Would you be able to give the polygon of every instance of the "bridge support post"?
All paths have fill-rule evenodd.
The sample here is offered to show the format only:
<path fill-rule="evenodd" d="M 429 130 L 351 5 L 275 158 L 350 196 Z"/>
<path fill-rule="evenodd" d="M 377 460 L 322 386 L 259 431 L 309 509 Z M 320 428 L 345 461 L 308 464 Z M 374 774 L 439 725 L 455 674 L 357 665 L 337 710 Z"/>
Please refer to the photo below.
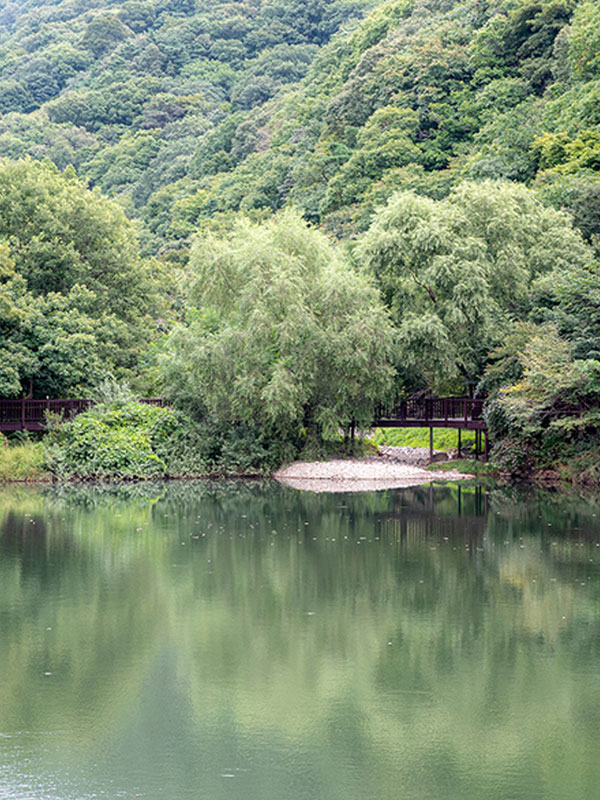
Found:
<path fill-rule="evenodd" d="M 430 461 L 434 460 L 433 459 L 433 426 L 430 426 L 429 431 L 430 435 L 429 437 L 429 441 Z"/>
<path fill-rule="evenodd" d="M 486 463 L 488 462 L 489 454 L 488 432 L 485 429 L 484 434 L 484 459 Z"/>
<path fill-rule="evenodd" d="M 463 429 L 459 428 L 457 429 L 458 435 L 458 457 L 460 460 L 462 453 L 461 454 L 462 435 L 462 430 Z"/>

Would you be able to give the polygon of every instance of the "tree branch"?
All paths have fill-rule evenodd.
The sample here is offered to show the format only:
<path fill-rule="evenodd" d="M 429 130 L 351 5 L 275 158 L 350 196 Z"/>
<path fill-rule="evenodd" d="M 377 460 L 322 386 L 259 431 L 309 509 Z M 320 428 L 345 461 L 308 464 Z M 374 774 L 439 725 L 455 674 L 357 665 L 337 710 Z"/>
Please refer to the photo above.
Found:
<path fill-rule="evenodd" d="M 437 304 L 437 300 L 433 291 L 430 287 L 418 280 L 414 272 L 411 272 L 411 276 L 412 276 L 415 283 L 425 290 L 434 304 Z"/>

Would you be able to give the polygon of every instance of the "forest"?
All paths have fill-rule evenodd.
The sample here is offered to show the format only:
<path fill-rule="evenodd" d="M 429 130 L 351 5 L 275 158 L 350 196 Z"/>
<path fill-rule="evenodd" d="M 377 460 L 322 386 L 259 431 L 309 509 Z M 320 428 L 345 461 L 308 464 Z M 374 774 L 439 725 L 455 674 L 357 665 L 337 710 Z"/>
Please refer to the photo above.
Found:
<path fill-rule="evenodd" d="M 600 21 L 600 5 L 589 0 L 130 0 L 0 0 L 0 397 L 95 397 L 98 406 L 67 425 L 52 419 L 45 441 L 0 448 L 9 472 L 26 453 L 32 468 L 66 476 L 203 474 L 209 472 L 265 472 L 300 453 L 321 454 L 351 423 L 367 427 L 377 401 L 418 392 L 485 397 L 495 468 L 512 475 L 551 474 L 592 483 L 600 481 Z M 133 397 L 164 395 L 169 408 L 141 407 Z"/>

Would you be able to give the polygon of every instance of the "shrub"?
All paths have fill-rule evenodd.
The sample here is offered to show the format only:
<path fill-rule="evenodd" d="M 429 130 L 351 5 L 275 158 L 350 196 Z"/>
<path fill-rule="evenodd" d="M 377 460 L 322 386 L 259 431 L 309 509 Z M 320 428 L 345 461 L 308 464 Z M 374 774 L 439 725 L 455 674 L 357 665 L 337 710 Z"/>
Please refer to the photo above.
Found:
<path fill-rule="evenodd" d="M 0 482 L 38 480 L 47 476 L 44 447 L 42 443 L 26 442 L 8 446 L 7 438 L 0 434 Z"/>
<path fill-rule="evenodd" d="M 538 455 L 535 445 L 529 440 L 514 437 L 502 439 L 494 445 L 492 457 L 494 467 L 498 468 L 501 472 L 506 473 L 516 478 L 528 476 L 539 465 L 537 459 Z"/>
<path fill-rule="evenodd" d="M 181 451 L 182 430 L 188 422 L 182 415 L 171 409 L 152 406 L 128 400 L 120 405 L 100 404 L 57 428 L 49 434 L 46 440 L 46 447 L 50 469 L 55 475 L 63 477 L 112 477 L 135 478 L 167 476 L 171 471 L 172 465 L 167 448 L 168 443 L 173 443 L 173 451 Z"/>
<path fill-rule="evenodd" d="M 289 456 L 287 448 L 267 431 L 257 431 L 252 425 L 234 424 L 225 426 L 210 419 L 197 423 L 181 411 L 171 408 L 151 406 L 130 400 L 108 404 L 99 404 L 71 421 L 55 427 L 46 437 L 45 446 L 49 470 L 59 478 L 144 478 L 198 476 L 210 474 L 255 474 L 269 472 Z"/>
<path fill-rule="evenodd" d="M 503 471 L 515 476 L 523 476 L 536 470 L 555 469 L 566 459 L 577 456 L 581 452 L 597 448 L 600 437 L 599 388 L 600 362 L 593 359 L 573 359 L 573 345 L 562 339 L 553 325 L 531 329 L 532 337 L 516 355 L 521 373 L 516 383 L 499 388 L 486 407 L 486 419 L 491 437 L 494 442 L 492 456 L 494 464 Z M 499 376 L 503 373 L 502 364 L 498 362 L 493 368 Z"/>

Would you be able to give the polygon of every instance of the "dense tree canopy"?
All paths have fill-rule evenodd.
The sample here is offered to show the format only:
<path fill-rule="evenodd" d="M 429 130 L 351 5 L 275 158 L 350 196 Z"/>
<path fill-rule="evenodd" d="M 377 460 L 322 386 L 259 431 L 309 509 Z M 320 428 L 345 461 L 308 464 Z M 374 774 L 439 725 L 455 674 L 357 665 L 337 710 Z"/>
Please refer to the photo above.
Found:
<path fill-rule="evenodd" d="M 157 328 L 153 320 L 158 310 L 157 285 L 149 266 L 140 260 L 133 228 L 117 205 L 88 188 L 72 174 L 61 174 L 52 164 L 30 161 L 12 162 L 0 161 L 0 346 L 3 355 L 0 368 L 0 395 L 7 396 L 33 391 L 37 396 L 84 392 L 105 374 L 113 372 L 123 375 L 139 367 L 139 358 Z"/>
<path fill-rule="evenodd" d="M 69 164 L 105 192 L 120 197 L 145 224 L 144 247 L 185 261 L 188 244 L 199 226 L 209 227 L 215 216 L 256 209 L 268 214 L 290 203 L 340 237 L 367 229 L 372 211 L 401 189 L 440 199 L 462 180 L 489 178 L 521 181 L 539 188 L 546 203 L 571 208 L 588 236 L 598 231 L 584 211 L 600 169 L 599 146 L 598 4 L 587 0 L 504 0 L 474 5 L 466 0 L 319 0 L 312 2 L 223 0 L 101 0 L 73 3 L 68 0 L 0 4 L 0 156 L 50 158 L 62 169 Z M 568 193 L 554 186 L 569 177 Z"/>
<path fill-rule="evenodd" d="M 401 346 L 409 380 L 431 386 L 465 385 L 472 390 L 481 378 L 490 351 L 501 342 L 514 322 L 526 318 L 533 311 L 536 280 L 548 274 L 565 275 L 578 266 L 591 263 L 592 254 L 565 214 L 543 206 L 531 191 L 517 184 L 486 181 L 459 185 L 446 199 L 439 201 L 409 193 L 398 193 L 375 217 L 371 227 L 357 248 L 358 261 L 375 275 L 399 328 Z"/>
<path fill-rule="evenodd" d="M 383 398 L 391 387 L 394 337 L 391 324 L 374 288 L 365 276 L 356 276 L 322 234 L 308 227 L 295 212 L 285 212 L 263 226 L 241 222 L 227 238 L 211 236 L 197 240 L 192 251 L 190 299 L 197 310 L 189 314 L 189 325 L 177 328 L 171 335 L 164 364 L 166 382 L 172 396 L 225 424 L 246 422 L 275 431 L 283 438 L 301 442 L 308 433 L 333 434 L 353 421 L 371 422 L 374 403 Z"/>
<path fill-rule="evenodd" d="M 583 0 L 221 0 L 0 0 L 0 395 L 84 393 L 106 373 L 137 379 L 149 363 L 158 334 L 174 317 L 182 321 L 170 336 L 163 374 L 171 395 L 212 425 L 211 441 L 228 426 L 233 433 L 210 463 L 223 464 L 245 424 L 297 445 L 311 429 L 320 436 L 356 419 L 366 422 L 398 366 L 396 389 L 459 392 L 487 388 L 518 430 L 518 404 L 537 403 L 532 359 L 546 348 L 563 354 L 554 366 L 560 391 L 541 402 L 541 414 L 594 398 L 594 363 L 600 353 L 600 80 L 598 3 Z M 181 275 L 188 279 L 186 296 L 165 289 Z M 591 416 L 579 442 L 596 435 Z M 575 374 L 584 381 L 573 395 L 569 381 Z M 339 252 L 323 236 L 345 240 Z M 546 440 L 541 426 L 533 447 Z M 351 270 L 340 252 L 355 260 Z"/>
<path fill-rule="evenodd" d="M 120 207 L 79 181 L 72 171 L 61 174 L 52 164 L 25 160 L 14 163 L 4 159 L 0 164 L 0 237 L 6 241 L 17 272 L 25 278 L 29 290 L 37 295 L 53 292 L 67 293 L 76 285 L 83 285 L 95 294 L 95 311 L 114 313 L 125 319 L 144 314 L 152 300 L 151 285 L 147 268 L 139 258 L 134 230 Z"/>

